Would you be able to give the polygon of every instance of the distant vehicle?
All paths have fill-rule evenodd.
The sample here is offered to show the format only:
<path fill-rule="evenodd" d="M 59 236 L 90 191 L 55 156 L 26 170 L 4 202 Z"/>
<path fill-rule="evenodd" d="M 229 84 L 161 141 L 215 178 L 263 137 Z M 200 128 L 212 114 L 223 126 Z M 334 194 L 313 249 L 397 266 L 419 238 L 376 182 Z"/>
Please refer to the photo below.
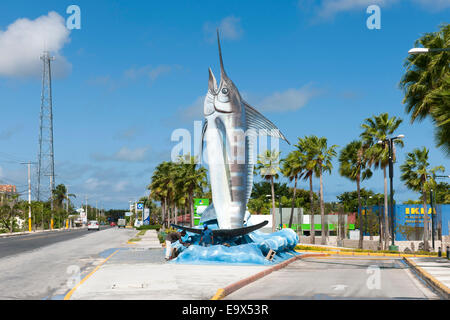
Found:
<path fill-rule="evenodd" d="M 88 227 L 88 231 L 91 230 L 95 230 L 99 231 L 100 230 L 98 221 L 92 220 L 94 221 L 89 221 Z"/>
<path fill-rule="evenodd" d="M 123 227 L 124 229 L 126 226 L 126 220 L 124 219 L 119 219 L 118 222 L 118 224 L 117 224 L 119 228 Z"/>
<path fill-rule="evenodd" d="M 111 222 L 110 225 L 111 227 L 115 227 L 116 225 L 116 223 L 115 222 Z"/>

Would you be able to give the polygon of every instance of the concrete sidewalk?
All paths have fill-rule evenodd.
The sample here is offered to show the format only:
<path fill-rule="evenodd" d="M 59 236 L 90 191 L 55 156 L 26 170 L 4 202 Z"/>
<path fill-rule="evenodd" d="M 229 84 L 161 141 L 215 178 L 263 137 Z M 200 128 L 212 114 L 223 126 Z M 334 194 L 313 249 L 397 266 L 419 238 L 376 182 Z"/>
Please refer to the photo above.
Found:
<path fill-rule="evenodd" d="M 94 273 L 87 280 L 83 279 L 81 285 L 67 295 L 65 299 L 79 300 L 210 300 L 219 289 L 251 276 L 270 267 L 263 266 L 209 265 L 192 265 L 168 263 L 164 259 L 164 249 L 152 249 L 148 250 L 144 247 L 139 248 L 125 248 L 115 251 L 114 255 Z"/>
<path fill-rule="evenodd" d="M 450 299 L 450 260 L 445 258 L 433 257 L 421 257 L 411 258 L 411 257 L 406 259 L 418 273 L 429 282 L 448 299 Z"/>
<path fill-rule="evenodd" d="M 130 242 L 126 243 L 131 247 L 133 248 L 148 249 L 158 249 L 162 248 L 162 246 L 158 238 L 156 230 L 147 230 L 145 234 L 142 236 L 137 236 L 142 240 L 135 242 Z"/>

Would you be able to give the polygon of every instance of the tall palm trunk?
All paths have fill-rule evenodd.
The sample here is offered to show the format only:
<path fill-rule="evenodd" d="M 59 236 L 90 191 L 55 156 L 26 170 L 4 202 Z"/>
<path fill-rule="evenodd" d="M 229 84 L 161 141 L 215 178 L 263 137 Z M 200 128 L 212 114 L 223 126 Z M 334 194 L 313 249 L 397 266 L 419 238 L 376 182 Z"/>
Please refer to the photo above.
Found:
<path fill-rule="evenodd" d="M 424 250 L 427 251 L 429 250 L 429 218 L 427 210 L 426 197 L 426 192 L 424 189 L 423 194 L 423 199 L 424 219 L 424 235 L 423 233 L 424 240 Z"/>
<path fill-rule="evenodd" d="M 163 228 L 166 228 L 166 201 L 167 201 L 165 197 L 161 203 L 162 207 L 162 222 Z"/>
<path fill-rule="evenodd" d="M 175 209 L 174 220 L 174 224 L 178 224 L 178 207 L 176 203 L 175 205 Z"/>
<path fill-rule="evenodd" d="M 271 183 L 272 201 L 272 232 L 275 232 L 276 228 L 275 208 L 275 200 L 274 183 L 273 176 L 271 176 Z"/>
<path fill-rule="evenodd" d="M 292 203 L 290 218 L 289 223 L 289 228 L 293 227 L 292 226 L 294 210 L 296 197 L 296 193 L 298 177 L 297 175 L 295 176 L 294 191 Z"/>
<path fill-rule="evenodd" d="M 379 227 L 379 244 L 378 246 L 380 251 L 383 247 L 383 241 L 384 237 L 383 236 L 384 232 L 383 219 L 381 211 L 381 206 L 379 202 L 378 200 L 378 209 Z"/>
<path fill-rule="evenodd" d="M 193 227 L 194 227 L 194 209 L 193 196 L 193 192 L 191 192 L 189 196 L 190 208 L 190 226 Z"/>
<path fill-rule="evenodd" d="M 358 176 L 356 180 L 357 186 L 358 206 L 358 210 L 359 228 L 360 230 L 359 243 L 358 245 L 359 249 L 363 249 L 363 236 L 364 238 L 363 230 L 363 226 L 362 211 L 360 193 L 360 177 Z"/>
<path fill-rule="evenodd" d="M 320 204 L 321 218 L 322 232 L 321 230 L 322 236 L 321 243 L 322 245 L 326 245 L 327 243 L 327 229 L 328 227 L 327 222 L 325 218 L 324 204 L 323 193 L 323 179 L 322 170 L 320 170 Z"/>
<path fill-rule="evenodd" d="M 311 244 L 315 244 L 315 234 L 314 215 L 314 203 L 313 190 L 312 177 L 312 173 L 309 178 L 310 178 L 310 208 L 311 212 L 310 227 L 310 234 Z"/>
<path fill-rule="evenodd" d="M 384 176 L 384 242 L 385 240 L 384 246 L 384 250 L 388 250 L 389 246 L 389 227 L 388 206 L 388 197 L 387 176 L 386 167 L 383 168 Z"/>

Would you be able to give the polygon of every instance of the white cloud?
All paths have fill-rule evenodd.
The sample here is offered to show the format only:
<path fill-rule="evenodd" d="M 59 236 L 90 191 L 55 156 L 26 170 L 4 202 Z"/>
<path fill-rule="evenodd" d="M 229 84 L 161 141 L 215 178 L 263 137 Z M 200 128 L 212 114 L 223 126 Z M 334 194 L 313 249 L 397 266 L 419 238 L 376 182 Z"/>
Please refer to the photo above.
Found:
<path fill-rule="evenodd" d="M 316 88 L 311 84 L 307 84 L 300 88 L 296 89 L 295 88 L 286 90 L 281 92 L 275 92 L 269 96 L 258 100 L 256 97 L 248 98 L 248 94 L 244 91 L 241 95 L 244 99 L 259 111 L 264 112 L 268 111 L 271 112 L 282 112 L 295 111 L 303 107 L 312 99 L 322 93 L 322 90 Z M 192 104 L 184 108 L 178 110 L 176 114 L 176 120 L 185 123 L 196 120 L 201 121 L 205 118 L 203 112 L 205 96 L 199 96 Z"/>
<path fill-rule="evenodd" d="M 391 1 L 385 0 L 323 0 L 320 7 L 318 9 L 318 16 L 324 19 L 333 17 L 337 14 L 341 12 L 356 10 L 362 10 L 366 8 L 371 5 L 375 5 L 384 6 L 399 1 L 397 0 L 389 0 Z"/>
<path fill-rule="evenodd" d="M 133 150 L 127 147 L 122 147 L 121 149 L 112 155 L 96 154 L 91 155 L 92 158 L 98 161 L 108 161 L 131 162 L 140 162 L 144 161 L 147 157 L 147 153 L 149 149 L 148 147 L 137 148 Z"/>
<path fill-rule="evenodd" d="M 200 96 L 189 106 L 177 113 L 180 119 L 184 120 L 185 121 L 202 120 L 204 117 L 204 111 L 203 113 L 205 96 Z"/>
<path fill-rule="evenodd" d="M 259 105 L 255 106 L 258 110 L 262 111 L 266 111 L 277 112 L 294 111 L 299 109 L 303 107 L 314 97 L 320 94 L 321 92 L 319 89 L 313 88 L 311 84 L 308 84 L 298 89 L 289 89 L 285 91 L 281 92 L 276 92 L 269 96 L 263 99 Z"/>
<path fill-rule="evenodd" d="M 180 65 L 159 65 L 155 67 L 150 66 L 146 65 L 148 66 L 138 67 L 139 68 L 134 67 L 130 68 L 131 69 L 126 70 L 124 74 L 126 79 L 130 80 L 134 80 L 138 79 L 142 77 L 147 78 L 151 81 L 155 81 L 158 78 L 165 75 L 170 73 L 175 70 L 181 69 Z"/>
<path fill-rule="evenodd" d="M 241 19 L 237 17 L 233 16 L 228 16 L 223 19 L 218 23 L 206 22 L 204 25 L 204 31 L 208 41 L 213 42 L 216 40 L 216 30 L 219 29 L 221 39 L 233 40 L 237 40 L 241 38 L 243 34 L 243 30 L 241 24 Z"/>
<path fill-rule="evenodd" d="M 34 20 L 23 18 L 17 20 L 8 26 L 5 31 L 0 29 L 0 75 L 6 76 L 19 77 L 38 76 L 41 74 L 42 64 L 40 57 L 45 50 L 50 52 L 56 59 L 52 66 L 53 75 L 57 77 L 66 75 L 71 69 L 71 64 L 61 55 L 61 51 L 66 43 L 70 42 L 70 31 L 66 28 L 64 18 L 55 12 L 49 12 L 48 15 L 41 16 Z"/>
<path fill-rule="evenodd" d="M 450 0 L 411 0 L 414 2 L 422 6 L 429 11 L 435 12 L 443 10 L 450 8 Z"/>
<path fill-rule="evenodd" d="M 356 11 L 358 10 L 365 14 L 366 13 L 365 9 L 371 5 L 377 5 L 383 8 L 386 8 L 392 5 L 402 2 L 405 3 L 409 3 L 415 5 L 419 4 L 425 9 L 429 11 L 436 12 L 450 8 L 450 0 L 298 0 L 298 7 L 303 11 L 315 11 L 316 19 L 323 21 L 324 20 L 332 19 L 337 15 L 344 12 L 352 11 Z"/>

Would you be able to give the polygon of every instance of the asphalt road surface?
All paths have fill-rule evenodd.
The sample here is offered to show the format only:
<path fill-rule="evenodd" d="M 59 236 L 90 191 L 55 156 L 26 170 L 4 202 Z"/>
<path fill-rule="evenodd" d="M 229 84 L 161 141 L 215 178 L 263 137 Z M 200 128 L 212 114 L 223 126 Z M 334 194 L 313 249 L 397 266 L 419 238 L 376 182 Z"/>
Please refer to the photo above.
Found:
<path fill-rule="evenodd" d="M 274 272 L 237 291 L 225 298 L 229 300 L 258 300 L 263 299 L 272 300 L 345 299 L 398 299 L 402 300 L 415 299 L 441 299 L 423 281 L 419 279 L 407 265 L 401 259 L 395 258 L 375 257 L 332 256 L 328 257 L 307 258 L 296 261 L 285 268 Z"/>
<path fill-rule="evenodd" d="M 0 258 L 0 300 L 8 299 L 12 300 L 21 299 L 29 299 L 34 300 L 51 299 L 55 300 L 62 299 L 70 289 L 90 272 L 117 248 L 123 247 L 126 243 L 137 231 L 131 229 L 108 228 L 100 231 L 57 232 L 42 238 L 37 236 L 3 239 L 14 248 L 14 253 Z M 4 254 L 10 251 L 2 246 Z"/>
<path fill-rule="evenodd" d="M 89 231 L 86 229 L 75 229 L 71 230 L 48 232 L 8 237 L 0 239 L 0 259 L 12 255 L 34 250 L 39 248 L 59 242 L 74 239 L 85 235 L 91 232 L 97 232 L 93 230 Z M 103 226 L 100 230 L 104 230 L 110 227 Z"/>

